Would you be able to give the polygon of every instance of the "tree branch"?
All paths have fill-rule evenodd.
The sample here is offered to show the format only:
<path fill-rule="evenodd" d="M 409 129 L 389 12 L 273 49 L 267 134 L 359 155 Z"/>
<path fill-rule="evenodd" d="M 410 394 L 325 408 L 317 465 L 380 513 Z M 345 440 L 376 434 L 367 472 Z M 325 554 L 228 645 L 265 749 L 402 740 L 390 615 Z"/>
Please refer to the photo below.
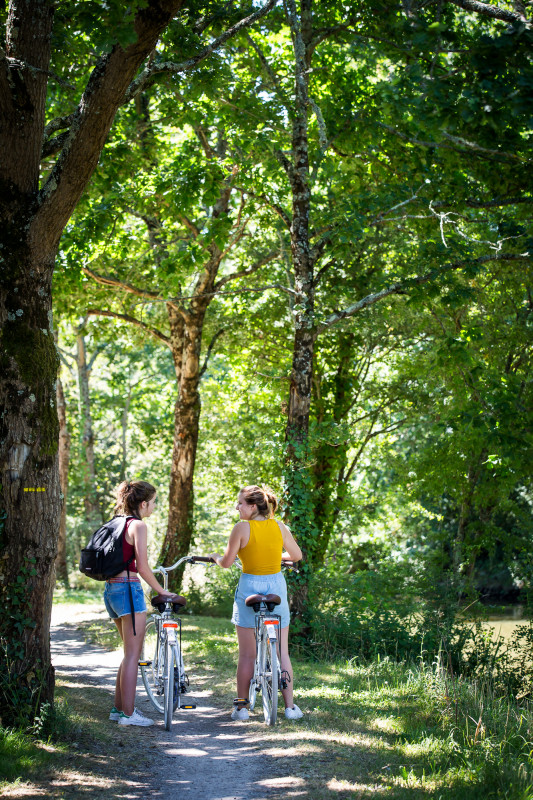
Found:
<path fill-rule="evenodd" d="M 70 127 L 75 117 L 75 112 L 65 116 L 55 118 L 45 125 L 43 133 L 43 140 L 45 140 L 50 136 L 58 131 Z"/>
<path fill-rule="evenodd" d="M 223 45 L 227 40 L 248 27 L 267 14 L 276 4 L 278 0 L 267 0 L 266 5 L 241 20 L 218 37 L 195 56 L 180 63 L 167 62 L 155 63 L 146 67 L 138 78 L 134 80 L 128 88 L 124 98 L 125 103 L 129 102 L 133 97 L 144 90 L 155 76 L 162 73 L 173 74 L 187 71 L 195 67 Z"/>
<path fill-rule="evenodd" d="M 145 6 L 139 9 L 134 20 L 136 41 L 124 48 L 117 44 L 106 54 L 99 59 L 90 76 L 70 127 L 70 131 L 61 153 L 39 194 L 39 208 L 30 225 L 29 238 L 30 246 L 37 247 L 45 259 L 54 254 L 63 230 L 79 200 L 97 164 L 117 111 L 132 80 L 145 58 L 154 48 L 161 34 L 184 3 L 184 0 L 148 0 Z"/>
<path fill-rule="evenodd" d="M 533 197 L 518 197 L 508 197 L 498 198 L 488 201 L 477 201 L 472 199 L 468 199 L 462 204 L 469 208 L 478 209 L 503 207 L 508 205 L 529 204 L 533 203 Z M 457 208 L 457 204 L 442 202 L 437 202 L 432 204 L 433 209 Z"/>
<path fill-rule="evenodd" d="M 231 281 L 241 277 L 246 277 L 256 272 L 264 266 L 279 256 L 279 250 L 275 250 L 267 254 L 261 258 L 250 268 L 233 273 L 218 280 L 214 287 L 217 291 L 222 286 Z"/>
<path fill-rule="evenodd" d="M 461 139 L 450 135 L 444 134 L 454 144 L 448 144 L 444 142 L 436 142 L 421 140 L 413 136 L 410 136 L 384 123 L 377 122 L 377 125 L 398 137 L 413 144 L 427 148 L 439 148 L 451 150 L 463 154 L 473 155 L 473 153 L 492 158 L 517 160 L 524 161 L 524 159 L 514 154 L 503 151 L 491 150 L 484 148 L 479 145 Z M 458 146 L 459 143 L 464 146 Z"/>
<path fill-rule="evenodd" d="M 120 289 L 136 296 L 153 301 L 165 302 L 172 306 L 179 311 L 179 307 L 174 300 L 169 300 L 161 297 L 158 293 L 145 290 L 139 288 L 113 277 L 98 274 L 86 267 L 82 267 L 82 272 L 100 284 Z"/>
<path fill-rule="evenodd" d="M 448 1 L 464 10 L 476 13 L 489 18 L 501 20 L 508 23 L 517 23 L 526 24 L 529 29 L 532 25 L 527 21 L 523 15 L 506 10 L 493 5 L 481 2 L 477 0 L 448 0 Z"/>
<path fill-rule="evenodd" d="M 199 373 L 199 377 L 201 378 L 205 372 L 207 368 L 209 359 L 211 355 L 212 351 L 217 340 L 225 333 L 225 329 L 220 329 L 213 337 L 209 345 L 203 365 Z"/>
<path fill-rule="evenodd" d="M 97 315 L 115 318 L 133 324 L 149 333 L 162 342 L 171 349 L 170 338 L 157 329 L 152 327 L 141 321 L 129 315 L 98 309 L 88 309 L 86 314 L 93 316 Z"/>
<path fill-rule="evenodd" d="M 340 321 L 355 315 L 360 311 L 376 303 L 389 296 L 396 294 L 406 294 L 411 288 L 434 280 L 449 272 L 468 266 L 468 262 L 460 261 L 445 266 L 439 270 L 434 270 L 425 274 L 393 285 L 374 294 L 369 295 L 343 310 L 334 312 L 321 324 L 316 327 L 315 335 L 319 334 Z M 531 255 L 527 253 L 521 254 L 499 254 L 488 256 L 484 256 L 474 259 L 471 263 L 483 264 L 494 261 L 521 261 L 531 259 Z"/>
<path fill-rule="evenodd" d="M 290 105 L 290 101 L 280 82 L 279 76 L 275 73 L 260 47 L 255 41 L 248 31 L 245 35 L 247 40 L 251 45 L 259 59 L 265 71 L 269 78 L 273 88 L 276 92 L 287 109 Z"/>

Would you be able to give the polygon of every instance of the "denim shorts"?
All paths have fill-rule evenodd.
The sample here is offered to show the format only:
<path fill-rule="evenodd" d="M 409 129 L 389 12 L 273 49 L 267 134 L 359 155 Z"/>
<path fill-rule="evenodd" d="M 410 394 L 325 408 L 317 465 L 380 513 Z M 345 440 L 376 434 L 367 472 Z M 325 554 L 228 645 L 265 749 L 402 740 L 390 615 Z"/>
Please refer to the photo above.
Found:
<path fill-rule="evenodd" d="M 279 595 L 281 599 L 281 604 L 275 607 L 272 613 L 281 615 L 281 627 L 286 628 L 290 622 L 290 615 L 288 603 L 286 582 L 283 573 L 278 573 L 267 575 L 255 575 L 244 573 L 241 576 L 235 592 L 232 619 L 232 623 L 238 626 L 246 628 L 255 628 L 255 615 L 254 609 L 245 605 L 246 598 L 253 594 L 266 594 L 270 593 Z"/>
<path fill-rule="evenodd" d="M 129 586 L 131 586 L 134 608 L 135 613 L 139 613 L 146 612 L 147 608 L 143 591 L 140 581 L 125 581 L 114 583 L 106 582 L 104 593 L 104 602 L 110 618 L 115 619 L 131 614 L 131 604 Z"/>

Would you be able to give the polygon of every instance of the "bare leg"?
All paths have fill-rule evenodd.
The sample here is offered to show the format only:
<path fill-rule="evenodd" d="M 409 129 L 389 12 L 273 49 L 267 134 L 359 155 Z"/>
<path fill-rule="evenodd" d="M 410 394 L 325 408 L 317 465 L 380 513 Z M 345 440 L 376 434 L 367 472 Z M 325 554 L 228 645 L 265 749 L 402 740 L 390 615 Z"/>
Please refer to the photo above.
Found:
<path fill-rule="evenodd" d="M 288 648 L 288 640 L 289 626 L 281 629 L 281 669 L 283 673 L 285 670 L 288 674 L 287 681 L 287 688 L 281 691 L 284 699 L 285 707 L 291 708 L 294 706 L 293 693 L 293 674 L 292 665 L 289 657 Z"/>
<path fill-rule="evenodd" d="M 122 699 L 120 687 L 121 673 L 122 665 L 122 661 L 117 672 L 115 685 L 114 704 L 118 711 L 122 711 Z M 113 619 L 116 625 L 122 640 L 123 640 L 122 631 L 122 618 Z"/>
<path fill-rule="evenodd" d="M 146 625 L 146 612 L 135 614 L 136 637 L 134 636 L 132 622 L 130 614 L 115 620 L 124 644 L 124 656 L 118 671 L 115 692 L 115 707 L 129 716 L 133 713 L 137 682 L 138 664 L 143 644 Z"/>
<path fill-rule="evenodd" d="M 255 629 L 236 626 L 239 648 L 239 655 L 237 671 L 237 696 L 240 698 L 247 698 L 249 693 L 250 682 L 253 676 L 256 652 L 255 635 Z"/>

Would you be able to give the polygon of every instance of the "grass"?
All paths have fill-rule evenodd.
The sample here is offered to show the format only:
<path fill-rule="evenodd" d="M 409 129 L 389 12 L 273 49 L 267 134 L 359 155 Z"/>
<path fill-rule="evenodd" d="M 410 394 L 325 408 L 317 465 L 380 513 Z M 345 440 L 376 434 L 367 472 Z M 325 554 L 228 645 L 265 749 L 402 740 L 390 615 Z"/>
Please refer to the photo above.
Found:
<path fill-rule="evenodd" d="M 394 800 L 429 798 L 436 800 L 533 800 L 533 712 L 528 708 L 495 696 L 490 684 L 474 683 L 451 677 L 434 665 L 396 663 L 388 658 L 368 664 L 355 661 L 313 662 L 293 658 L 297 700 L 306 713 L 303 721 L 268 730 L 260 720 L 251 724 L 260 733 L 263 751 L 281 764 L 285 758 L 297 789 L 313 800 L 359 798 L 383 795 Z M 212 686 L 218 702 L 230 707 L 235 690 L 236 639 L 232 626 L 222 620 L 202 617 L 185 617 L 183 624 L 187 669 Z"/>
<path fill-rule="evenodd" d="M 315 800 L 358 800 L 383 797 L 399 800 L 533 800 L 533 713 L 528 707 L 496 697 L 490 685 L 451 678 L 434 665 L 398 663 L 385 658 L 368 664 L 350 660 L 323 662 L 293 658 L 296 699 L 305 712 L 304 720 L 267 728 L 260 718 L 260 702 L 251 722 L 243 727 L 243 734 L 257 742 L 265 764 L 284 780 L 283 790 L 269 787 L 268 798 L 299 796 Z M 63 727 L 54 740 L 36 740 L 24 734 L 4 730 L 1 740 L 1 775 L 10 795 L 16 795 L 16 781 L 36 781 L 38 775 L 52 798 L 64 795 L 52 792 L 45 776 L 62 776 L 63 784 L 72 784 L 67 796 L 77 798 L 75 785 L 81 782 L 95 791 L 112 790 L 117 797 L 127 792 L 126 779 L 134 779 L 139 750 L 128 753 L 124 735 L 119 743 L 117 729 L 98 724 L 109 705 L 109 694 L 96 686 L 81 687 L 65 678 L 59 682 L 56 695 Z M 231 624 L 217 618 L 183 616 L 183 635 L 186 667 L 193 683 L 213 690 L 212 701 L 229 709 L 235 693 L 236 638 Z M 81 622 L 86 637 L 110 648 L 119 646 L 116 628 L 105 621 Z"/>

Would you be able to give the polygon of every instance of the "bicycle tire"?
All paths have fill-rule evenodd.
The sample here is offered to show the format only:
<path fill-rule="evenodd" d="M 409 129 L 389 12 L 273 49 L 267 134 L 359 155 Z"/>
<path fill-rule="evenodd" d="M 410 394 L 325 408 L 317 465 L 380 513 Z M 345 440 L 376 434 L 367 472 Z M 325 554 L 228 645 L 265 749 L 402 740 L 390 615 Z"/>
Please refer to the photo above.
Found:
<path fill-rule="evenodd" d="M 152 704 L 158 712 L 163 713 L 164 709 L 163 700 L 164 696 L 163 691 L 163 670 L 165 661 L 164 656 L 165 643 L 163 638 L 160 634 L 160 626 L 152 619 L 147 622 L 145 637 L 142 650 L 141 661 L 147 661 L 152 662 L 147 666 L 141 666 L 141 674 L 143 683 L 148 697 Z M 148 656 L 152 652 L 152 648 L 147 646 L 147 639 L 155 634 L 156 638 L 152 659 Z"/>
<path fill-rule="evenodd" d="M 272 726 L 276 724 L 277 717 L 278 695 L 278 662 L 276 646 L 276 640 L 271 640 L 266 632 L 267 631 L 263 631 L 261 645 L 263 650 L 261 660 L 262 667 L 261 680 L 261 687 L 264 718 L 267 725 Z"/>
<path fill-rule="evenodd" d="M 173 708 L 174 711 L 181 706 L 182 685 L 184 685 L 185 681 L 183 666 L 179 643 L 173 644 L 173 665 L 174 669 Z"/>
<path fill-rule="evenodd" d="M 255 707 L 257 691 L 257 679 L 255 673 L 254 676 L 251 680 L 250 683 L 248 699 L 249 699 L 249 707 L 248 705 L 249 710 L 253 711 Z"/>
<path fill-rule="evenodd" d="M 170 732 L 172 725 L 172 717 L 174 709 L 174 647 L 172 643 L 167 640 L 165 651 L 164 678 L 164 721 L 166 730 Z"/>

